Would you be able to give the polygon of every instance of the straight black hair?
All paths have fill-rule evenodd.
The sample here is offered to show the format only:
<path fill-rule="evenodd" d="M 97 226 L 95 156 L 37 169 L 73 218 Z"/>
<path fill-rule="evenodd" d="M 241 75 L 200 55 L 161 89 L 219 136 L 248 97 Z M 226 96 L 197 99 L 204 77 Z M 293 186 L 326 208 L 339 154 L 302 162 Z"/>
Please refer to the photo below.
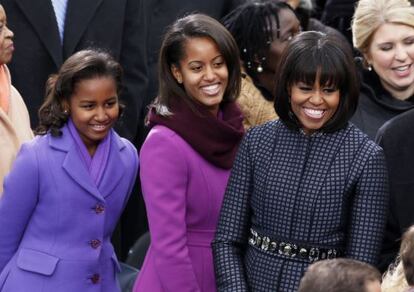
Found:
<path fill-rule="evenodd" d="M 286 48 L 281 56 L 278 68 L 275 95 L 274 107 L 281 120 L 289 127 L 293 129 L 299 129 L 301 126 L 299 121 L 292 111 L 290 101 L 290 92 L 293 85 L 299 82 L 312 85 L 317 81 L 322 85 L 326 85 L 338 89 L 340 93 L 340 100 L 337 110 L 333 116 L 320 130 L 324 132 L 333 132 L 345 127 L 355 111 L 358 103 L 359 93 L 359 80 L 351 49 L 348 44 L 345 44 L 335 37 L 335 36 L 313 31 L 303 32 L 296 36 Z"/>

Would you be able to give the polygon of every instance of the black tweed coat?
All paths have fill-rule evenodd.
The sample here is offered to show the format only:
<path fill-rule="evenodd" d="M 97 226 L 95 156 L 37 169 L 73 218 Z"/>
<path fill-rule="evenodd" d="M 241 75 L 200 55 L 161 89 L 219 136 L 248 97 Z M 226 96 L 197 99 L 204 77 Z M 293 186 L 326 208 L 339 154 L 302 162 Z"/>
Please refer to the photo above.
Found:
<path fill-rule="evenodd" d="M 281 121 L 273 121 L 252 129 L 248 132 L 241 145 L 230 177 L 222 208 L 218 227 L 213 245 L 214 258 L 218 291 L 267 291 L 296 291 L 301 277 L 310 263 L 306 260 L 268 252 L 248 244 L 249 231 L 251 227 L 272 238 L 319 247 L 343 248 L 345 257 L 352 258 L 373 264 L 377 261 L 383 236 L 388 206 L 388 186 L 386 170 L 382 149 L 373 142 L 352 124 L 341 130 L 331 133 L 316 133 L 308 137 L 301 132 L 288 129 Z"/>

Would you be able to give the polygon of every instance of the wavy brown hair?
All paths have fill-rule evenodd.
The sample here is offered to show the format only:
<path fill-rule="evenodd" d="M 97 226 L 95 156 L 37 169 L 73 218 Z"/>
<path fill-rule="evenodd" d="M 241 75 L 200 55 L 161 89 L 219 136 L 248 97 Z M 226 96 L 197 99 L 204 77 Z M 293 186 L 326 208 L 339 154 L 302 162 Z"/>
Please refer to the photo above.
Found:
<path fill-rule="evenodd" d="M 116 84 L 118 97 L 122 88 L 122 69 L 120 65 L 109 53 L 94 49 L 88 49 L 77 52 L 67 59 L 61 67 L 57 74 L 51 75 L 48 79 L 46 85 L 46 95 L 45 100 L 39 110 L 39 126 L 35 129 L 35 134 L 40 135 L 44 135 L 49 132 L 54 136 L 59 136 L 62 134 L 61 129 L 68 120 L 70 114 L 66 105 L 69 104 L 70 99 L 74 93 L 79 82 L 85 80 L 102 77 L 112 77 Z M 121 113 L 124 106 L 119 103 Z"/>

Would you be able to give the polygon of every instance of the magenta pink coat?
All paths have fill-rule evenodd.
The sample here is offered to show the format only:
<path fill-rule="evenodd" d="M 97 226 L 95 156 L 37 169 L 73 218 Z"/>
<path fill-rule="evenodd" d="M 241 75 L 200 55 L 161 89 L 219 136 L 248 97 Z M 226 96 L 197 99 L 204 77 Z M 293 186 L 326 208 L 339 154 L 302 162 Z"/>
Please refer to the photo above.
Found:
<path fill-rule="evenodd" d="M 147 253 L 144 263 L 134 287 L 134 292 L 142 292 L 146 291 L 157 292 L 165 291 L 182 292 L 197 291 L 212 292 L 216 291 L 211 245 L 215 232 L 223 197 L 229 174 L 229 170 L 218 168 L 207 161 L 202 157 L 185 141 L 178 134 L 164 126 L 155 126 L 150 132 L 140 152 L 140 173 L 142 188 L 147 210 L 151 237 L 151 244 Z"/>

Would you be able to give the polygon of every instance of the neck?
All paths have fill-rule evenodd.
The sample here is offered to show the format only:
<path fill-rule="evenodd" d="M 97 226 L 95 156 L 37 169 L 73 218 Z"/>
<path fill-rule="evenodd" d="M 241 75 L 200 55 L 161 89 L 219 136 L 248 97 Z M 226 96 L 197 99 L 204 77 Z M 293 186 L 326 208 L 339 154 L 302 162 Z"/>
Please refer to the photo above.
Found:
<path fill-rule="evenodd" d="M 396 99 L 401 100 L 405 100 L 409 98 L 414 95 L 414 83 L 413 83 L 407 87 L 406 88 L 396 89 L 388 84 L 382 80 L 381 79 L 381 83 L 384 88 Z"/>
<path fill-rule="evenodd" d="M 261 86 L 263 86 L 273 97 L 274 93 L 274 85 L 275 73 L 267 70 L 265 70 L 261 73 L 257 74 L 257 78 Z"/>

